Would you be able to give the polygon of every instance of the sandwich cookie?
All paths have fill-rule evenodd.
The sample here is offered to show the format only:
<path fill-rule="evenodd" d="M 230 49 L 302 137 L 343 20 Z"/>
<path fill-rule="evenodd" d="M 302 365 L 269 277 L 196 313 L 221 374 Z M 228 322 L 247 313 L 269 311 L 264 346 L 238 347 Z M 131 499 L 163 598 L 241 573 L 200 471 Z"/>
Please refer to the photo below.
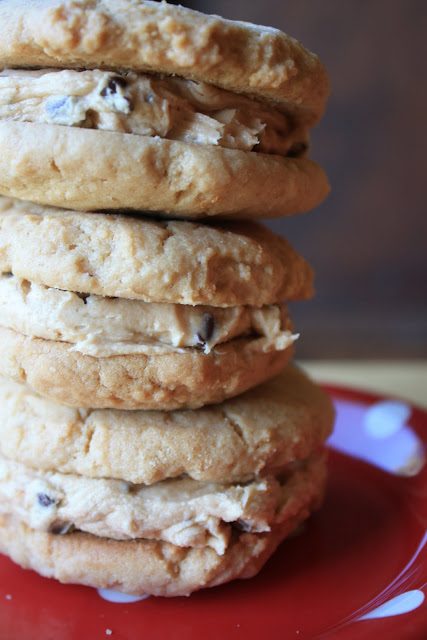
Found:
<path fill-rule="evenodd" d="M 328 184 L 322 169 L 307 157 L 310 127 L 322 116 L 328 92 L 327 74 L 317 57 L 281 31 L 206 15 L 164 3 L 102 0 L 94 2 L 4 0 L 0 7 L 0 25 L 6 25 L 0 48 L 0 145 L 0 193 L 45 204 L 88 211 L 96 209 L 130 209 L 164 213 L 178 217 L 270 217 L 310 210 L 328 194 Z"/>
<path fill-rule="evenodd" d="M 194 408 L 233 396 L 277 374 L 289 360 L 295 338 L 283 301 L 303 299 L 312 294 L 312 270 L 287 242 L 256 223 L 233 224 L 211 227 L 183 221 L 160 222 L 115 215 L 71 213 L 5 199 L 0 202 L 0 374 L 26 384 L 41 394 L 75 407 L 138 409 Z"/>
<path fill-rule="evenodd" d="M 0 514 L 0 551 L 25 568 L 30 568 L 47 577 L 55 578 L 64 583 L 77 583 L 99 588 L 110 588 L 130 594 L 142 595 L 173 596 L 187 595 L 201 588 L 211 587 L 240 578 L 250 578 L 258 572 L 283 539 L 296 530 L 321 503 L 325 486 L 326 472 L 325 463 L 319 458 L 318 463 L 311 466 L 304 477 L 300 473 L 295 479 L 295 484 L 289 484 L 290 498 L 283 508 L 281 521 L 271 526 L 270 531 L 262 533 L 244 532 L 238 523 L 232 528 L 228 545 L 222 555 L 210 546 L 200 547 L 184 547 L 158 540 L 114 540 L 76 531 L 61 535 L 33 529 L 14 515 Z"/>
<path fill-rule="evenodd" d="M 254 390 L 215 407 L 179 412 L 76 411 L 36 396 L 22 386 L 7 381 L 0 384 L 1 409 L 0 504 L 0 549 L 21 565 L 66 582 L 75 582 L 99 588 L 115 588 L 131 594 L 186 595 L 201 588 L 255 575 L 284 537 L 293 532 L 322 501 L 327 471 L 322 446 L 332 427 L 333 411 L 328 397 L 297 368 L 289 366 L 281 375 Z"/>
<path fill-rule="evenodd" d="M 217 585 L 238 578 L 247 578 L 256 574 L 281 541 L 296 529 L 321 503 L 325 486 L 326 468 L 324 457 L 318 454 L 290 474 L 287 480 L 282 482 L 276 496 L 269 496 L 270 514 L 272 514 L 271 504 L 276 499 L 274 515 L 269 523 L 259 524 L 263 531 L 251 531 L 252 523 L 241 520 L 229 523 L 221 522 L 216 539 L 214 523 L 201 537 L 203 517 L 196 517 L 193 530 L 187 521 L 165 531 L 151 530 L 151 534 L 172 538 L 185 546 L 158 539 L 139 538 L 119 540 L 74 530 L 72 523 L 54 520 L 57 507 L 51 500 L 61 499 L 58 494 L 52 495 L 44 493 L 46 482 L 36 480 L 25 487 L 25 492 L 16 491 L 22 476 L 17 475 L 10 483 L 0 479 L 0 487 L 3 493 L 0 517 L 0 550 L 23 567 L 34 569 L 42 575 L 55 578 L 63 582 L 84 584 L 98 588 L 111 588 L 132 594 L 149 594 L 167 596 L 187 595 L 198 589 Z M 231 505 L 224 492 L 218 504 L 227 503 L 228 517 L 234 517 L 247 510 L 237 501 Z M 163 500 L 159 511 L 165 524 L 171 503 Z M 32 508 L 40 514 L 26 513 L 26 501 L 32 498 L 40 505 Z M 191 511 L 191 498 L 187 496 L 184 507 L 186 515 Z M 137 523 L 146 530 L 149 524 L 138 519 Z M 11 505 L 10 498 L 19 497 L 18 504 Z M 113 511 L 109 532 L 117 514 Z M 76 511 L 82 513 L 86 505 L 80 505 Z M 121 511 L 127 510 L 122 500 Z M 265 507 L 261 511 L 266 515 L 269 510 Z M 50 522 L 50 532 L 45 529 Z M 157 508 L 152 504 L 153 513 Z"/>

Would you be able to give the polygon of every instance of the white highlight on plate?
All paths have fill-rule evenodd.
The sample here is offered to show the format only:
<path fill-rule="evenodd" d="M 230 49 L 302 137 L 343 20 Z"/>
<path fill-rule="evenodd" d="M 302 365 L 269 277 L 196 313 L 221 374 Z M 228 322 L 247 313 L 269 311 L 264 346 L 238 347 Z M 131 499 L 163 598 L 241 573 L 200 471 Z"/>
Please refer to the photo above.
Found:
<path fill-rule="evenodd" d="M 407 422 L 411 413 L 411 408 L 403 402 L 388 400 L 378 402 L 368 407 L 364 404 L 353 401 L 341 400 L 336 400 L 337 418 L 335 429 L 329 441 L 330 447 L 354 457 L 359 458 L 395 475 L 408 476 L 414 476 L 422 469 L 425 463 L 424 447 L 421 440 Z"/>
<path fill-rule="evenodd" d="M 105 600 L 109 602 L 121 604 L 135 603 L 136 602 L 148 599 L 150 597 L 149 595 L 137 596 L 129 594 L 126 594 L 112 590 L 106 589 L 98 589 L 97 591 L 99 596 Z"/>
<path fill-rule="evenodd" d="M 404 427 L 411 414 L 411 410 L 409 406 L 401 402 L 387 400 L 376 403 L 366 411 L 364 422 L 365 431 L 372 437 L 381 439 L 389 437 Z"/>
<path fill-rule="evenodd" d="M 423 602 L 425 598 L 425 594 L 420 590 L 415 589 L 398 595 L 374 609 L 368 613 L 360 617 L 359 620 L 367 620 L 390 617 L 400 615 L 411 612 L 420 606 Z"/>

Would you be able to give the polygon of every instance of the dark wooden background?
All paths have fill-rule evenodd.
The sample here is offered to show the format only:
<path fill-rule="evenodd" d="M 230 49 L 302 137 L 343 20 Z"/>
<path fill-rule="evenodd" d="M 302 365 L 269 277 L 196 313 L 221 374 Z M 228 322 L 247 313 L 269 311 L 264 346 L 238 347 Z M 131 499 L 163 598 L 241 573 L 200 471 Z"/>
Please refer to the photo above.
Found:
<path fill-rule="evenodd" d="M 427 94 L 427 3 L 423 0 L 288 0 L 284 2 L 272 0 L 195 0 L 183 4 L 207 12 L 278 27 L 294 36 L 319 55 L 329 69 L 333 91 L 326 116 L 313 134 L 313 157 L 326 168 L 333 188 L 331 196 L 316 212 L 270 223 L 273 229 L 287 236 L 316 269 L 317 297 L 312 301 L 295 305 L 292 310 L 296 326 L 302 335 L 298 348 L 298 357 L 313 358 L 404 358 L 427 357 L 427 180 L 426 168 Z"/>

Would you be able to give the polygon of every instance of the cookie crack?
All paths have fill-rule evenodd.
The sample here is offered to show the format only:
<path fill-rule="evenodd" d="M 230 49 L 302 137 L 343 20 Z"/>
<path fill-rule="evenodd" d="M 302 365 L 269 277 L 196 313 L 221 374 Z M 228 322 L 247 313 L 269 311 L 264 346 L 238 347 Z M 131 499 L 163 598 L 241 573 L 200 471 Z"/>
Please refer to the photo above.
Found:
<path fill-rule="evenodd" d="M 22 366 L 19 366 L 18 371 L 18 376 L 19 380 L 18 381 L 25 384 L 27 381 L 27 373 L 26 369 Z"/>
<path fill-rule="evenodd" d="M 227 413 L 225 409 L 221 411 L 223 417 L 241 442 L 245 445 L 247 444 L 246 438 L 243 430 L 240 424 Z"/>
<path fill-rule="evenodd" d="M 88 455 L 90 452 L 92 442 L 94 435 L 95 430 L 94 426 L 91 426 L 87 428 L 87 430 L 83 449 L 84 451 L 84 455 Z"/>
<path fill-rule="evenodd" d="M 164 234 L 166 234 L 162 237 L 161 242 L 161 249 L 164 254 L 166 250 L 166 245 L 169 239 L 173 236 L 174 236 L 174 232 L 170 229 L 169 229 L 168 225 L 163 226 Z"/>
<path fill-rule="evenodd" d="M 173 580 L 177 580 L 180 576 L 181 570 L 181 564 L 187 557 L 191 550 L 190 548 L 186 547 L 180 547 L 179 552 L 179 557 L 177 558 L 171 557 L 167 551 L 168 547 L 161 541 L 157 541 L 159 545 L 158 548 L 158 553 L 162 562 L 164 563 L 166 570 Z"/>
<path fill-rule="evenodd" d="M 60 168 L 53 157 L 50 161 L 50 166 L 52 170 L 53 171 L 58 174 L 62 177 L 62 172 Z"/>

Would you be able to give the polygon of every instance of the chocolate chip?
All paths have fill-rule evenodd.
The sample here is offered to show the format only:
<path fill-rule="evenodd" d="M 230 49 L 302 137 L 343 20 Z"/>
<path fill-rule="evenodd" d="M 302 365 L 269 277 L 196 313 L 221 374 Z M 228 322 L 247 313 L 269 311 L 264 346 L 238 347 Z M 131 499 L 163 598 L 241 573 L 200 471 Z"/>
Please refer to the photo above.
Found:
<path fill-rule="evenodd" d="M 287 157 L 296 158 L 298 158 L 304 155 L 308 149 L 308 145 L 304 142 L 298 142 L 293 144 L 290 148 L 287 153 Z"/>
<path fill-rule="evenodd" d="M 75 528 L 73 524 L 68 522 L 59 522 L 52 524 L 50 528 L 49 529 L 49 533 L 51 533 L 55 535 L 64 535 L 72 532 Z"/>
<path fill-rule="evenodd" d="M 239 519 L 236 521 L 231 523 L 233 528 L 241 532 L 245 532 L 247 533 L 252 531 L 252 528 L 249 522 Z"/>
<path fill-rule="evenodd" d="M 81 299 L 82 299 L 85 305 L 87 304 L 87 298 L 88 298 L 90 294 L 84 293 L 76 292 L 76 295 Z"/>
<path fill-rule="evenodd" d="M 199 331 L 196 335 L 199 344 L 202 346 L 206 345 L 212 337 L 214 332 L 215 326 L 215 321 L 213 315 L 209 313 L 205 313 L 202 317 L 201 326 Z"/>
<path fill-rule="evenodd" d="M 117 93 L 118 87 L 123 88 L 127 87 L 127 83 L 126 79 L 121 76 L 113 76 L 109 81 L 106 87 L 103 88 L 101 92 L 101 96 L 113 95 Z"/>
<path fill-rule="evenodd" d="M 56 501 L 55 499 L 44 493 L 38 493 L 37 495 L 37 499 L 39 504 L 44 507 L 48 507 L 55 503 Z"/>

